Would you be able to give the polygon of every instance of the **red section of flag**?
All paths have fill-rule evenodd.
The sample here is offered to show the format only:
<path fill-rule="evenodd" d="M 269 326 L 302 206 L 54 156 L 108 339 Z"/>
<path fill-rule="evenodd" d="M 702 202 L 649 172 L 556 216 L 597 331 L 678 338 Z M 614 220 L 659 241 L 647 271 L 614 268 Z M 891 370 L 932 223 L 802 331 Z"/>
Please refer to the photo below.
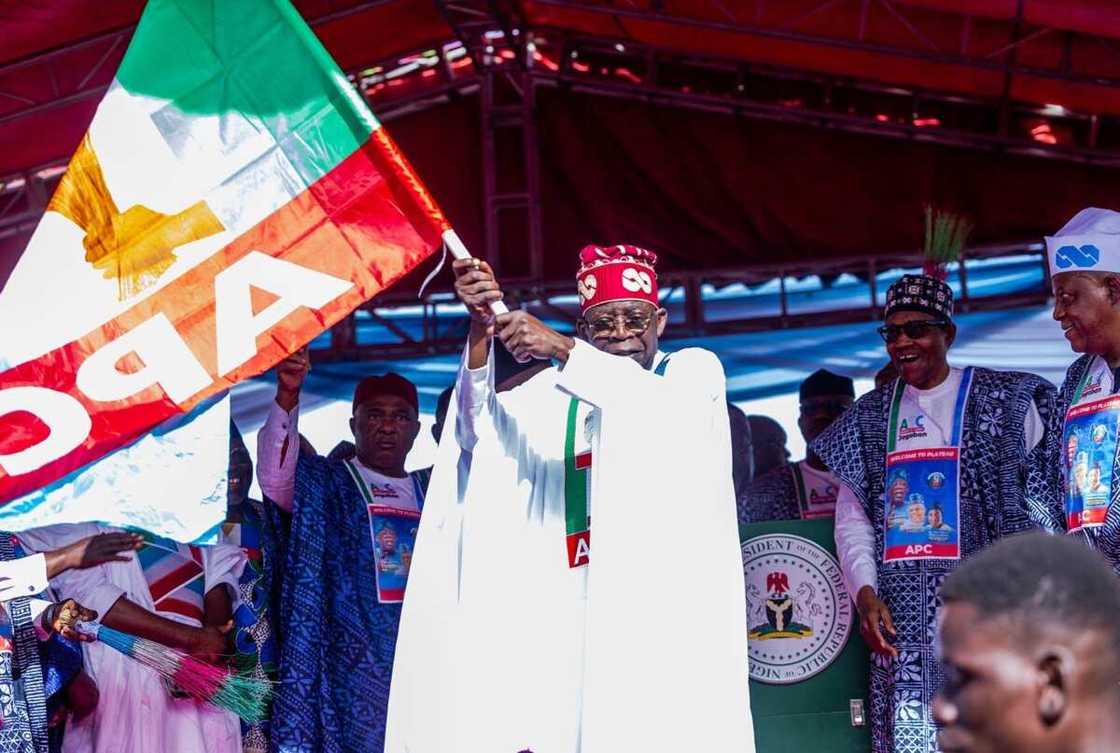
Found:
<path fill-rule="evenodd" d="M 375 131 L 370 141 L 297 197 L 231 243 L 153 295 L 88 334 L 37 359 L 0 374 L 0 387 L 41 386 L 67 393 L 82 403 L 93 422 L 85 442 L 68 454 L 29 473 L 13 477 L 0 470 L 0 505 L 52 483 L 134 441 L 156 426 L 249 377 L 261 373 L 335 323 L 415 267 L 437 247 L 442 225 L 429 213 L 402 209 L 401 196 L 412 190 L 396 173 L 382 173 L 378 167 L 393 164 L 394 156 L 384 154 L 387 138 Z M 217 374 L 214 276 L 251 252 L 259 252 L 352 282 L 354 287 L 318 310 L 298 309 L 258 338 L 256 356 L 228 374 Z M 179 406 L 157 385 L 121 401 L 105 403 L 89 400 L 76 387 L 75 376 L 82 363 L 97 350 L 160 313 L 167 317 L 213 381 Z"/>
<path fill-rule="evenodd" d="M 415 227 L 430 234 L 427 239 L 434 245 L 439 243 L 441 234 L 451 227 L 433 198 L 418 177 L 405 156 L 383 127 L 371 134 L 370 141 L 378 147 L 369 153 L 379 174 L 396 178 L 390 185 L 402 210 Z"/>
<path fill-rule="evenodd" d="M 33 414 L 26 411 L 17 411 L 4 416 L 0 416 L 0 454 L 13 454 L 38 444 L 49 436 L 50 429 L 43 421 Z"/>
<path fill-rule="evenodd" d="M 588 469 L 592 467 L 592 452 L 590 451 L 580 454 L 575 457 L 575 468 L 578 470 Z"/>

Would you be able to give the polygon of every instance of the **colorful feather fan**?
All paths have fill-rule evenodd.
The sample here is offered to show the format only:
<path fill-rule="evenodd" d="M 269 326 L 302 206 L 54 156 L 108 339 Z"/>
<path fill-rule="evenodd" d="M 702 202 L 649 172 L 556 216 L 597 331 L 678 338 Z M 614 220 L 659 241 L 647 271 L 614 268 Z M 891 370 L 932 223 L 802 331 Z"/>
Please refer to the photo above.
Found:
<path fill-rule="evenodd" d="M 272 683 L 225 669 L 199 660 L 183 652 L 153 641 L 112 629 L 99 623 L 77 623 L 77 629 L 156 672 L 190 696 L 232 712 L 250 724 L 261 721 L 266 715 L 272 690 Z"/>

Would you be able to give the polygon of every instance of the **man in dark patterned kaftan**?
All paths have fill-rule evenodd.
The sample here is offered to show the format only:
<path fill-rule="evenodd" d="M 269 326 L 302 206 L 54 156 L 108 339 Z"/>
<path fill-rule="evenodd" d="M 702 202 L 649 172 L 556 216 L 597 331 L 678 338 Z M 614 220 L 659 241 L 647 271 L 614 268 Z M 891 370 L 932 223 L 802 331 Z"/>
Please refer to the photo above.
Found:
<path fill-rule="evenodd" d="M 737 497 L 739 523 L 827 518 L 833 517 L 839 483 L 809 446 L 806 459 L 795 463 L 782 465 L 757 479 Z M 854 385 L 851 379 L 820 368 L 801 383 L 799 391 L 799 411 L 798 426 L 808 445 L 848 409 L 854 401 Z"/>
<path fill-rule="evenodd" d="M 351 422 L 356 451 L 353 458 L 332 460 L 298 451 L 299 394 L 310 363 L 305 349 L 279 364 L 277 397 L 258 437 L 258 477 L 264 495 L 292 514 L 279 617 L 281 633 L 279 684 L 272 710 L 271 743 L 283 753 L 379 753 L 383 749 L 388 698 L 401 608 L 428 478 L 427 473 L 407 473 L 403 465 L 420 428 L 416 386 L 397 374 L 365 378 L 355 389 Z"/>
<path fill-rule="evenodd" d="M 1059 321 L 1073 351 L 1082 354 L 1069 368 L 1059 395 L 1059 419 L 1064 421 L 1061 438 L 1063 479 L 1060 495 L 1067 530 L 1084 537 L 1120 573 L 1120 468 L 1117 464 L 1117 428 L 1120 417 L 1120 378 L 1116 369 L 1120 366 L 1120 212 L 1091 208 L 1080 211 L 1055 236 L 1046 238 L 1054 296 L 1054 318 Z"/>
<path fill-rule="evenodd" d="M 879 328 L 900 378 L 866 395 L 814 443 L 814 450 L 841 481 L 836 511 L 837 549 L 848 587 L 856 599 L 862 635 L 874 653 L 870 681 L 870 719 L 874 753 L 929 753 L 936 749 L 936 727 L 931 715 L 931 701 L 942 679 L 935 652 L 934 637 L 941 581 L 960 562 L 1000 537 L 1037 527 L 1053 530 L 1061 524 L 1054 504 L 1057 480 L 1056 396 L 1052 385 L 1034 375 L 950 366 L 945 355 L 957 332 L 952 320 L 952 292 L 944 282 L 928 276 L 904 276 L 888 290 L 885 326 Z"/>

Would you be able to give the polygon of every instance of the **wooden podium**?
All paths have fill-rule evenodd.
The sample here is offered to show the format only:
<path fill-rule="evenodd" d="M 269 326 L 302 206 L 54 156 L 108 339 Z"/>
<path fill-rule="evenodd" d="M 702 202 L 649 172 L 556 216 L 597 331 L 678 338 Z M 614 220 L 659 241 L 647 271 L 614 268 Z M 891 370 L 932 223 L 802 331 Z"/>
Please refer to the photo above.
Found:
<path fill-rule="evenodd" d="M 800 521 L 781 521 L 740 526 L 748 591 L 748 629 L 751 634 L 751 669 L 750 694 L 758 753 L 868 753 L 871 747 L 867 722 L 868 652 L 859 633 L 855 611 L 839 577 L 831 519 Z"/>

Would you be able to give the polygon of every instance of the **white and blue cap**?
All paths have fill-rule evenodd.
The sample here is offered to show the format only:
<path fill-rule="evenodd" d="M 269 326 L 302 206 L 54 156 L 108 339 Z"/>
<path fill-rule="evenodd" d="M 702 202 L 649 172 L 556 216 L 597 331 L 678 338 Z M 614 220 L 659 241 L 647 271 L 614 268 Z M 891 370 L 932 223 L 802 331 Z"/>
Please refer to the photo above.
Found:
<path fill-rule="evenodd" d="M 1120 213 L 1110 210 L 1098 208 L 1087 208 L 1080 211 L 1054 235 L 1045 238 L 1051 277 L 1068 272 L 1107 272 L 1120 273 Z"/>

